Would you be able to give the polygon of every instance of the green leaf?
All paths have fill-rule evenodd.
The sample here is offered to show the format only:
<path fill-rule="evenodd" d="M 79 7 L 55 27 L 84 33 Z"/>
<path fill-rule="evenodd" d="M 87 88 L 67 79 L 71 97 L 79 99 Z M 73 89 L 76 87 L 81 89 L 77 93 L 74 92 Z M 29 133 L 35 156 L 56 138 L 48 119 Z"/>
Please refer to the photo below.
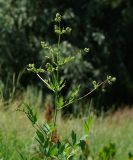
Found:
<path fill-rule="evenodd" d="M 70 94 L 68 99 L 68 103 L 69 103 L 73 102 L 73 99 L 74 101 L 77 96 L 79 91 L 80 85 L 78 85 Z"/>
<path fill-rule="evenodd" d="M 52 72 L 56 69 L 49 63 L 48 64 L 47 62 L 46 67 L 47 72 L 51 73 Z"/>
<path fill-rule="evenodd" d="M 114 143 L 110 143 L 106 145 L 105 145 L 99 154 L 99 160 L 107 159 L 106 160 L 114 159 L 116 152 L 116 147 Z"/>
<path fill-rule="evenodd" d="M 72 57 L 70 56 L 65 58 L 60 58 L 58 62 L 59 67 L 60 66 L 70 62 L 71 61 L 76 57 Z"/>
<path fill-rule="evenodd" d="M 85 148 L 85 144 L 86 146 L 85 140 L 80 140 L 79 146 L 80 146 L 83 151 Z"/>
<path fill-rule="evenodd" d="M 61 95 L 61 97 L 57 97 L 56 102 L 56 106 L 59 110 L 60 109 L 63 107 L 64 103 L 64 99 Z"/>
<path fill-rule="evenodd" d="M 58 154 L 58 150 L 56 145 L 51 147 L 50 146 L 49 152 L 49 156 L 51 156 L 52 157 L 57 155 Z"/>
<path fill-rule="evenodd" d="M 22 153 L 19 152 L 19 154 L 22 160 L 26 160 L 28 159 L 24 157 Z"/>
<path fill-rule="evenodd" d="M 48 82 L 50 87 L 54 92 L 58 92 L 62 90 L 63 87 L 64 89 L 65 83 L 63 79 L 59 80 L 57 77 L 57 76 L 54 75 L 50 80 L 49 78 L 49 82 Z"/>
<path fill-rule="evenodd" d="M 42 132 L 37 129 L 36 133 L 39 139 L 43 144 L 44 141 L 44 136 Z"/>
<path fill-rule="evenodd" d="M 68 158 L 68 160 L 73 160 L 73 155 L 70 155 Z"/>
<path fill-rule="evenodd" d="M 92 126 L 94 122 L 94 118 L 96 118 L 92 115 L 88 116 L 90 117 L 85 121 L 84 127 L 84 131 L 87 136 L 89 132 L 91 127 L 92 127 Z"/>
<path fill-rule="evenodd" d="M 29 119 L 32 123 L 34 125 L 37 121 L 37 113 L 34 113 L 33 110 L 28 104 L 24 103 L 23 104 L 24 106 L 21 110 L 19 107 L 18 111 L 20 111 L 24 112 Z"/>
<path fill-rule="evenodd" d="M 71 136 L 73 145 L 75 145 L 77 140 L 77 137 L 75 132 L 73 131 L 72 130 Z"/>
<path fill-rule="evenodd" d="M 49 132 L 51 128 L 48 123 L 44 123 L 46 124 L 43 124 L 42 129 L 45 133 L 48 133 Z"/>
<path fill-rule="evenodd" d="M 59 82 L 59 87 L 58 91 L 60 91 L 65 87 L 65 83 L 64 79 L 61 79 Z"/>
<path fill-rule="evenodd" d="M 60 154 L 62 154 L 65 148 L 65 144 L 61 144 L 61 142 L 58 142 L 58 149 L 59 147 L 58 152 Z"/>

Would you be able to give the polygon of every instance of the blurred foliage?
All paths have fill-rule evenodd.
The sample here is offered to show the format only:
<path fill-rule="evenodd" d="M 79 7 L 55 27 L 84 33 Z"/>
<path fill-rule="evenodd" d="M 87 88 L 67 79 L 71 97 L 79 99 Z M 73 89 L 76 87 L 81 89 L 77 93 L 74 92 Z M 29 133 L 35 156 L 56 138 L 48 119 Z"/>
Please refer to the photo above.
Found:
<path fill-rule="evenodd" d="M 133 0 L 92 0 L 72 1 L 68 0 L 63 2 L 60 0 L 56 1 L 48 0 L 50 1 L 37 0 L 39 1 L 31 0 L 14 0 L 0 0 L 0 34 L 1 32 L 0 41 L 0 76 L 2 83 L 6 84 L 8 78 L 8 86 L 12 85 L 12 78 L 15 71 L 15 73 L 17 78 L 19 72 L 23 70 L 28 63 L 35 63 L 39 64 L 39 62 L 42 58 L 46 61 L 42 55 L 47 55 L 47 53 L 41 50 L 40 43 L 41 40 L 49 41 L 53 46 L 56 41 L 56 37 L 53 36 L 53 16 L 58 11 L 64 14 L 64 19 L 63 24 L 65 27 L 68 23 L 73 28 L 71 36 L 63 37 L 68 40 L 62 43 L 65 49 L 61 52 L 63 56 L 67 56 L 69 52 L 79 48 L 90 47 L 90 54 L 82 56 L 77 54 L 77 59 L 69 65 L 66 65 L 64 72 L 67 73 L 67 79 L 69 79 L 71 83 L 77 83 L 72 80 L 75 79 L 84 85 L 81 87 L 83 88 L 82 93 L 92 86 L 88 86 L 90 79 L 95 79 L 101 81 L 107 74 L 111 74 L 117 77 L 117 81 L 115 85 L 106 91 L 106 95 L 104 92 L 96 97 L 96 102 L 101 101 L 101 105 L 106 106 L 113 104 L 126 103 L 132 103 L 133 80 L 132 59 L 133 58 L 132 51 L 133 34 L 132 30 L 133 26 Z M 21 79 L 21 84 L 26 85 L 29 83 L 30 75 L 26 76 Z"/>

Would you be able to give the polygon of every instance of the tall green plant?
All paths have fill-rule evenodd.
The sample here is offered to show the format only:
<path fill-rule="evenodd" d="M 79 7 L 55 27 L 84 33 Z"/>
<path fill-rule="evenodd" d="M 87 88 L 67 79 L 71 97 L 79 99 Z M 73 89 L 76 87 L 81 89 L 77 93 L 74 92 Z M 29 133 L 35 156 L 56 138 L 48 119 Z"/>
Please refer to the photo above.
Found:
<path fill-rule="evenodd" d="M 51 124 L 45 123 L 43 125 L 39 125 L 38 122 L 37 114 L 33 112 L 32 108 L 26 104 L 24 105 L 25 107 L 19 110 L 23 111 L 27 116 L 32 123 L 32 124 L 36 131 L 36 139 L 38 142 L 39 146 L 37 151 L 38 155 L 37 159 L 46 159 L 53 160 L 51 159 L 68 160 L 72 160 L 76 159 L 81 156 L 80 155 L 80 151 L 81 152 L 85 153 L 85 151 L 87 147 L 86 139 L 90 130 L 90 128 L 93 123 L 94 117 L 90 116 L 88 120 L 85 122 L 84 129 L 84 137 L 78 140 L 77 137 L 76 133 L 72 130 L 71 136 L 71 140 L 60 141 L 58 136 L 57 117 L 59 111 L 73 103 L 79 101 L 88 96 L 98 88 L 101 86 L 105 86 L 107 83 L 111 84 L 115 81 L 114 77 L 109 76 L 108 75 L 106 80 L 100 83 L 98 83 L 95 81 L 92 82 L 94 87 L 91 91 L 80 97 L 78 96 L 79 90 L 82 85 L 78 84 L 69 94 L 69 96 L 65 97 L 63 96 L 61 92 L 66 85 L 66 80 L 64 79 L 60 76 L 62 68 L 65 64 L 69 63 L 75 59 L 75 57 L 74 56 L 70 56 L 62 58 L 60 55 L 60 47 L 61 37 L 66 34 L 70 34 L 71 30 L 72 30 L 70 27 L 62 28 L 61 19 L 62 21 L 62 16 L 58 13 L 57 12 L 55 19 L 55 23 L 54 30 L 58 37 L 58 41 L 57 45 L 53 47 L 49 43 L 45 42 L 41 42 L 42 47 L 48 51 L 49 51 L 49 56 L 45 57 L 46 58 L 47 58 L 48 63 L 42 67 L 37 68 L 34 64 L 29 64 L 28 69 L 28 71 L 30 71 L 34 72 L 47 87 L 53 92 L 54 98 L 54 116 L 53 121 Z M 74 51 L 78 54 L 79 53 L 87 53 L 89 52 L 89 48 L 85 48 L 78 51 Z M 44 74 L 45 78 L 44 79 L 42 74 Z"/>

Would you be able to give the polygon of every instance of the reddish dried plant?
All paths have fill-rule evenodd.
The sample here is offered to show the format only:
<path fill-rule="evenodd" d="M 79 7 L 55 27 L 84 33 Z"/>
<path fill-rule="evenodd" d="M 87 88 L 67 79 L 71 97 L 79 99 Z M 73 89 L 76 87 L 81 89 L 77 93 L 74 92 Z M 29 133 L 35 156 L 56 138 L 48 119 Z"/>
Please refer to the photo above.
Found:
<path fill-rule="evenodd" d="M 53 108 L 53 104 L 50 102 L 45 105 L 44 117 L 46 121 L 47 123 L 48 121 L 48 123 L 52 121 L 53 117 L 54 109 Z"/>
<path fill-rule="evenodd" d="M 57 132 L 57 130 L 56 128 L 53 132 L 52 138 L 52 142 L 56 144 L 57 144 L 59 140 Z"/>

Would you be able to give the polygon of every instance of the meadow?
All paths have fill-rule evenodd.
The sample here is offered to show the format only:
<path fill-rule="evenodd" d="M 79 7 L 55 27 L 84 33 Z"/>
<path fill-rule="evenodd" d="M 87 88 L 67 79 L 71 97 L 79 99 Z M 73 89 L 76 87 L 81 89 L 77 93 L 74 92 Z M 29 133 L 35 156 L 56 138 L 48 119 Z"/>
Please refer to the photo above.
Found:
<path fill-rule="evenodd" d="M 8 110 L 1 101 L 0 106 L 0 119 L 1 117 L 0 124 L 0 160 L 20 160 L 22 159 L 20 155 L 26 156 L 28 160 L 31 160 L 34 153 L 34 149 L 36 145 L 35 136 L 35 131 L 31 124 L 27 118 L 23 113 L 16 111 L 16 109 L 21 102 L 21 100 L 16 100 L 8 105 Z M 89 147 L 89 151 L 94 157 L 98 157 L 98 154 L 106 144 L 114 143 L 116 148 L 116 153 L 115 160 L 128 160 L 128 156 L 129 152 L 133 152 L 133 110 L 126 107 L 125 109 L 116 111 L 115 113 L 109 113 L 108 115 L 104 115 L 96 118 L 93 126 L 91 129 L 90 134 L 88 140 Z M 83 124 L 86 117 L 79 118 L 75 118 L 71 117 L 72 118 L 63 119 L 58 115 L 57 124 L 58 128 L 59 128 L 58 132 L 60 139 L 69 138 L 71 131 L 73 130 L 77 133 L 79 137 L 83 134 Z M 40 112 L 40 121 L 43 122 L 45 121 L 44 112 Z"/>
<path fill-rule="evenodd" d="M 55 24 L 54 27 L 54 31 L 58 38 L 57 45 L 50 44 L 46 41 L 41 41 L 41 46 L 46 55 L 44 56 L 45 63 L 39 66 L 34 63 L 27 64 L 25 68 L 25 73 L 33 72 L 51 93 L 51 99 L 44 98 L 44 93 L 41 89 L 39 90 L 35 86 L 24 88 L 22 92 L 17 87 L 19 84 L 20 76 L 16 79 L 15 74 L 13 77 L 12 89 L 4 88 L 4 84 L 2 83 L 0 93 L 0 119 L 1 117 L 0 126 L 0 160 L 133 160 L 133 122 L 132 124 L 133 116 L 133 111 L 132 107 L 117 107 L 122 109 L 111 111 L 114 107 L 107 108 L 108 112 L 98 110 L 89 98 L 90 95 L 98 89 L 106 93 L 106 87 L 113 84 L 117 78 L 107 74 L 102 81 L 96 80 L 91 80 L 90 85 L 90 89 L 82 95 L 80 92 L 82 85 L 78 80 L 71 83 L 66 77 L 66 69 L 68 65 L 77 59 L 77 55 L 82 56 L 89 54 L 90 48 L 75 49 L 73 54 L 63 56 L 62 51 L 64 48 L 61 41 L 62 36 L 69 35 L 72 30 L 69 26 L 63 27 L 61 22 L 63 17 L 60 13 L 56 13 L 54 20 Z M 70 106 L 73 106 L 77 104 L 78 109 L 76 114 L 70 114 L 63 116 L 63 110 Z M 83 103 L 81 108 L 79 101 L 88 97 L 87 104 Z M 102 105 L 97 108 L 102 108 Z M 69 85 L 69 91 L 67 89 Z M 69 111 L 73 113 L 75 112 Z"/>

